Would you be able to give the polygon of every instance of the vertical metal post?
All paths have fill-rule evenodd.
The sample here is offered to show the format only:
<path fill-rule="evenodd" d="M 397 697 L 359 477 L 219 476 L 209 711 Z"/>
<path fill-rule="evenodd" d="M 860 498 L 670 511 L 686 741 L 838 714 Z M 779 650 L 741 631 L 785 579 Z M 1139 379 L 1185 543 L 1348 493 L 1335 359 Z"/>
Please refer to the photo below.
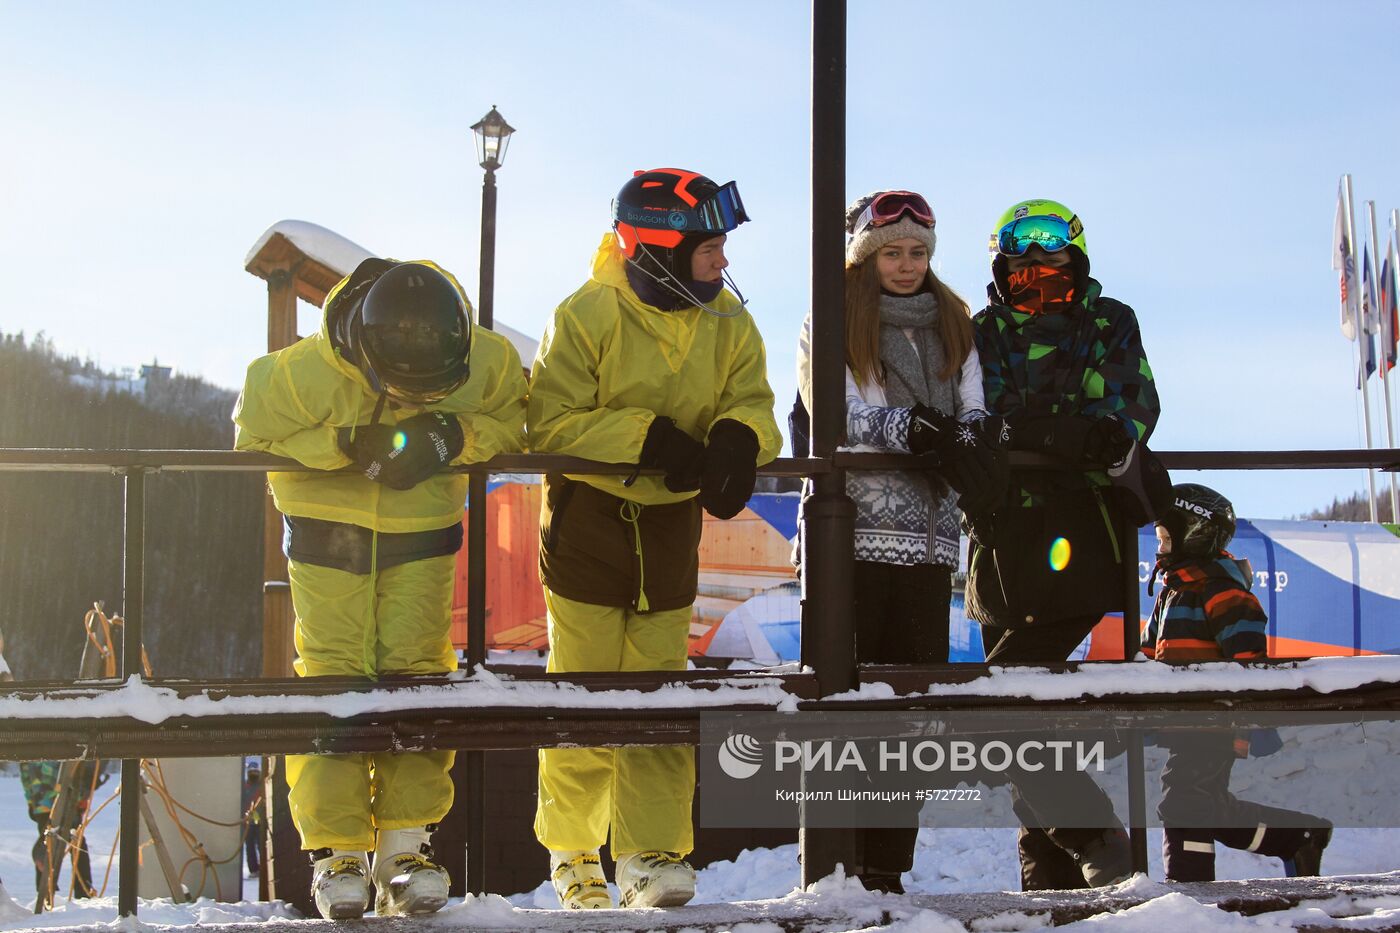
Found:
<path fill-rule="evenodd" d="M 488 329 L 493 329 L 494 286 L 497 192 L 494 167 L 486 167 L 482 190 L 482 206 L 480 252 L 480 273 L 478 303 L 478 324 Z"/>
<path fill-rule="evenodd" d="M 829 460 L 843 439 L 845 418 L 844 251 L 846 76 L 846 0 L 812 0 L 812 379 L 812 456 Z M 813 493 L 804 504 L 802 568 L 802 650 L 804 661 L 815 669 L 821 695 L 829 695 L 854 688 L 857 682 L 853 622 L 854 505 L 846 494 L 844 471 L 835 470 L 813 477 Z M 799 837 L 803 885 L 808 885 L 832 873 L 839 863 L 853 868 L 854 833 L 851 829 L 815 830 L 803 826 Z"/>
<path fill-rule="evenodd" d="M 1367 352 L 1366 341 L 1367 337 L 1365 323 L 1360 317 L 1357 289 L 1349 289 L 1347 300 L 1352 319 L 1358 324 L 1357 345 L 1360 358 L 1357 370 L 1357 377 L 1363 401 L 1364 432 L 1366 449 L 1373 449 L 1370 403 L 1370 394 L 1364 366 Z M 1350 245 L 1353 262 L 1355 262 L 1355 230 L 1351 176 L 1348 172 L 1342 176 L 1345 234 Z M 1369 498 L 1370 522 L 1378 522 L 1378 512 L 1374 470 L 1368 466 L 1366 470 Z M 1360 284 L 1360 275 L 1356 275 L 1354 282 Z"/>
<path fill-rule="evenodd" d="M 472 473 L 469 483 L 468 527 L 467 537 L 468 557 L 468 644 L 467 655 L 469 669 L 474 670 L 486 661 L 486 620 L 487 476 L 483 473 Z M 485 780 L 484 751 L 469 751 L 465 753 L 466 783 L 466 888 L 469 893 L 485 894 Z"/>
<path fill-rule="evenodd" d="M 1126 754 L 1128 773 L 1128 825 L 1134 870 L 1145 874 L 1148 869 L 1145 756 L 1143 731 L 1134 727 L 1129 730 Z M 1124 659 L 1131 663 L 1141 649 L 1141 611 L 1139 569 L 1140 554 L 1138 528 L 1126 519 L 1120 522 L 1121 529 L 1124 591 L 1123 633 Z"/>
<path fill-rule="evenodd" d="M 1391 297 L 1390 307 L 1394 308 L 1400 305 L 1400 276 L 1400 253 L 1397 253 L 1396 238 L 1400 233 L 1400 210 L 1392 209 L 1390 216 L 1390 227 L 1387 250 L 1387 258 L 1389 262 L 1390 279 L 1386 286 Z M 1391 350 L 1400 336 L 1395 325 L 1395 316 L 1391 313 L 1381 331 L 1388 334 L 1386 352 Z M 1400 524 L 1400 504 L 1396 497 L 1397 475 L 1392 471 L 1389 475 L 1392 491 L 1392 523 Z M 1390 390 L 1387 385 L 1387 406 L 1390 406 Z M 1395 441 L 1390 439 L 1390 447 L 1395 448 Z"/>
<path fill-rule="evenodd" d="M 846 0 L 813 0 L 812 319 L 812 453 L 815 458 L 830 459 L 843 440 L 845 420 L 844 247 Z M 854 507 L 846 494 L 844 471 L 834 470 L 814 477 L 815 494 L 804 506 L 804 654 L 813 661 L 822 695 L 850 690 L 856 683 L 852 605 Z"/>
<path fill-rule="evenodd" d="M 1374 303 L 1371 311 L 1379 317 L 1380 348 L 1375 363 L 1379 373 L 1388 448 L 1395 448 L 1395 427 L 1386 357 L 1393 344 L 1394 338 L 1386 309 Z M 1368 199 L 1366 206 L 1370 232 L 1370 254 L 1371 258 L 1370 279 L 1375 290 L 1384 287 L 1379 275 L 1384 263 L 1379 249 L 1375 202 Z M 1388 475 L 1390 491 L 1391 515 L 1392 522 L 1400 521 L 1400 496 L 1397 491 L 1396 475 L 1391 471 Z"/>
<path fill-rule="evenodd" d="M 263 532 L 262 677 L 293 677 L 295 613 L 290 590 L 287 562 L 282 549 L 284 523 L 270 493 L 265 491 Z M 269 897 L 292 903 L 307 913 L 315 911 L 310 899 L 311 866 L 301 847 L 300 835 L 290 817 L 285 776 L 285 759 L 278 755 L 276 768 L 268 773 L 266 866 L 259 888 L 265 883 Z M 268 297 L 267 352 L 279 351 L 297 342 L 297 262 L 269 272 L 267 279 Z"/>
<path fill-rule="evenodd" d="M 124 477 L 124 538 L 122 679 L 141 675 L 143 651 L 144 567 L 144 467 L 133 467 L 126 471 Z M 139 875 L 139 828 L 142 793 L 140 759 L 123 759 L 121 767 L 119 881 L 118 911 L 120 917 L 134 917 L 137 912 L 137 895 Z"/>
<path fill-rule="evenodd" d="M 473 670 L 486 661 L 486 553 L 487 549 L 486 516 L 487 475 L 472 474 L 469 485 L 468 534 L 468 667 Z M 485 780 L 484 751 L 469 751 L 465 753 L 466 785 L 466 890 L 472 893 L 485 894 Z M 494 328 L 494 280 L 497 198 L 494 163 L 487 163 L 483 177 L 478 308 L 478 325 L 487 329 Z"/>

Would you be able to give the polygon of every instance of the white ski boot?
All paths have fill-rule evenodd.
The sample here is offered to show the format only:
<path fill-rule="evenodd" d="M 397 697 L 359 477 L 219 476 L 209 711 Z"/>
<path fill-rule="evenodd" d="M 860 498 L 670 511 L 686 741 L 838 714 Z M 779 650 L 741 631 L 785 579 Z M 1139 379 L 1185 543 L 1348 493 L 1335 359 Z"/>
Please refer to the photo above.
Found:
<path fill-rule="evenodd" d="M 310 852 L 313 865 L 312 893 L 317 907 L 323 918 L 334 920 L 361 919 L 369 904 L 369 888 L 366 853 L 362 851 L 338 850 L 323 848 Z"/>
<path fill-rule="evenodd" d="M 600 862 L 599 851 L 595 850 L 550 850 L 550 872 L 553 885 L 562 907 L 569 909 L 610 909 L 614 906 Z"/>
<path fill-rule="evenodd" d="M 675 907 L 688 903 L 695 895 L 695 872 L 692 866 L 681 858 L 676 852 L 650 851 L 627 853 L 619 857 L 617 865 L 617 881 L 621 894 L 621 906 L 626 907 Z"/>
<path fill-rule="evenodd" d="M 447 872 L 433 860 L 433 851 L 429 841 L 438 824 L 430 824 L 423 827 L 393 830 L 380 830 L 377 837 L 373 874 L 376 888 L 375 912 L 379 917 L 431 913 L 441 909 L 448 901 L 449 877 Z"/>

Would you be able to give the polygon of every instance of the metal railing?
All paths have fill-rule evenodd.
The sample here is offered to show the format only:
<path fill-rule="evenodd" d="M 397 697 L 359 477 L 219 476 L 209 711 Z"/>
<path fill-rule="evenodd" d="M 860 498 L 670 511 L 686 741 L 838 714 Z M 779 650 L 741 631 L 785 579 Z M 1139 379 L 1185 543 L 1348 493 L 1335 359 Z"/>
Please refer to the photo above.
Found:
<path fill-rule="evenodd" d="M 531 706 L 484 708 L 446 718 L 440 708 L 366 715 L 338 721 L 324 714 L 239 713 L 148 727 L 101 717 L 12 720 L 0 742 L 9 758 L 70 757 L 75 751 L 121 758 L 122 789 L 140 788 L 140 757 L 155 750 L 162 754 L 321 752 L 447 747 L 473 749 L 468 770 L 468 855 L 484 851 L 481 749 L 583 742 L 591 744 L 658 744 L 697 741 L 697 709 L 678 715 L 675 708 L 591 710 Z M 140 676 L 139 661 L 144 651 L 145 479 L 154 472 L 311 471 L 297 462 L 262 454 L 229 451 L 5 449 L 0 450 L 0 472 L 73 471 L 114 473 L 123 479 L 123 681 Z M 516 454 L 454 469 L 471 477 L 468 507 L 468 663 L 473 670 L 485 660 L 486 482 L 492 473 L 620 473 L 632 468 L 544 454 Z M 1372 450 L 1170 452 L 1159 454 L 1170 469 L 1400 469 L 1400 449 Z M 324 680 L 168 681 L 176 694 L 226 697 L 296 693 L 326 697 L 371 690 L 422 689 L 424 679 L 401 683 Z M 517 669 L 516 677 L 574 684 L 589 689 L 653 689 L 681 682 L 701 689 L 773 680 L 750 672 L 641 673 L 556 675 Z M 821 699 L 839 691 L 824 686 L 847 680 L 840 672 L 856 670 L 853 638 L 826 647 L 816 661 L 839 671 L 787 674 L 777 679 L 784 693 L 802 698 L 799 709 L 835 708 Z M 837 452 L 830 458 L 781 459 L 762 468 L 763 475 L 839 477 L 845 469 L 911 469 L 928 463 L 909 456 Z M 120 914 L 135 914 L 140 793 L 123 793 L 120 810 Z M 878 676 L 911 685 L 953 682 L 986 675 L 986 665 L 933 665 L 919 668 L 882 668 Z M 1145 786 L 1140 742 L 1129 750 L 1130 819 L 1137 857 L 1145 868 Z M 121 689 L 120 685 L 52 684 L 10 686 L 0 696 L 76 699 Z M 1124 555 L 1125 619 L 1140 618 L 1137 537 L 1134 528 Z M 810 599 L 851 623 L 826 574 L 809 573 L 804 583 Z M 1017 707 L 1015 700 L 942 697 L 940 708 Z M 1369 708 L 1400 708 L 1400 689 L 1383 685 L 1364 694 Z M 1278 694 L 1231 695 L 1234 709 L 1279 703 Z M 1113 698 L 1121 709 L 1160 709 L 1161 697 Z M 839 703 L 840 708 L 929 708 L 926 702 Z M 1053 467 L 1054 462 L 1036 455 L 1012 454 L 1016 467 Z M 704 706 L 706 710 L 744 711 L 772 705 L 742 701 Z M 1125 659 L 1136 654 L 1137 626 L 1124 624 Z M 1066 711 L 1080 705 L 1040 703 L 1037 709 Z M 1187 698 L 1183 707 L 1212 705 L 1209 697 Z M 804 605 L 803 642 L 812 635 Z M 462 683 L 443 679 L 440 686 L 460 689 Z M 1336 706 L 1338 697 L 1331 695 L 1317 705 Z M 821 846 L 831 831 L 822 831 L 814 845 Z M 1287 694 L 1296 709 L 1297 695 Z"/>

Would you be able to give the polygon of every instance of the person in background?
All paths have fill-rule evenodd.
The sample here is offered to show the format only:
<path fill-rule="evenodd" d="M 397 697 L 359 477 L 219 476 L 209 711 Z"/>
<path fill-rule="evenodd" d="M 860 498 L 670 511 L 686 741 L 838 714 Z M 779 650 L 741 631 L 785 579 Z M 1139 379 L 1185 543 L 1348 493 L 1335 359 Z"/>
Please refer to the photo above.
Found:
<path fill-rule="evenodd" d="M 20 776 L 29 816 L 36 825 L 38 838 L 30 851 L 36 878 L 36 897 L 45 902 L 49 900 L 63 862 L 70 854 L 71 840 L 56 827 L 51 834 L 51 816 L 59 791 L 64 762 L 54 761 L 20 762 Z M 93 787 L 105 780 L 105 775 L 98 778 L 95 761 L 87 760 L 70 769 L 75 786 L 81 793 L 76 809 L 76 823 L 82 823 L 89 808 Z M 91 879 L 90 856 L 85 836 L 78 833 L 76 850 L 71 851 L 74 872 L 73 881 L 74 895 L 79 898 L 93 897 L 95 893 Z M 16 678 L 4 658 L 5 637 L 0 631 L 0 683 L 12 683 Z"/>
<path fill-rule="evenodd" d="M 1216 490 L 1195 483 L 1173 486 L 1173 503 L 1154 525 L 1159 544 L 1152 580 L 1163 582 L 1142 640 L 1144 654 L 1161 661 L 1184 662 L 1264 659 L 1267 655 L 1267 616 L 1251 590 L 1254 575 L 1248 561 L 1235 559 L 1226 549 L 1236 534 L 1233 504 Z M 1239 799 L 1228 790 L 1235 758 L 1248 756 L 1250 743 L 1227 730 L 1204 729 L 1161 733 L 1160 743 L 1168 748 L 1158 812 L 1164 827 L 1164 869 L 1169 882 L 1215 881 L 1215 843 L 1281 859 L 1288 876 L 1320 875 L 1322 855 L 1331 838 L 1332 825 L 1323 818 Z"/>
<path fill-rule="evenodd" d="M 73 888 L 75 898 L 95 897 L 91 876 L 90 857 L 85 835 L 74 831 L 74 827 L 52 826 L 52 814 L 59 795 L 65 762 L 56 761 L 27 761 L 20 763 L 20 776 L 25 795 L 29 817 L 36 825 L 38 837 L 31 851 L 36 880 L 36 897 L 48 903 L 50 891 L 57 888 L 56 883 L 64 860 L 71 855 L 73 867 Z M 85 760 L 75 768 L 68 769 L 79 796 L 73 825 L 81 824 L 86 817 L 97 775 L 95 761 Z M 77 838 L 75 850 L 73 839 L 74 834 Z"/>
<path fill-rule="evenodd" d="M 458 282 L 433 263 L 367 259 L 328 293 L 320 332 L 252 363 L 234 413 L 235 447 L 292 458 L 314 470 L 268 474 L 275 504 L 285 517 L 289 579 L 295 612 L 296 674 L 307 677 L 443 674 L 458 667 L 450 635 L 451 602 L 468 478 L 449 467 L 522 450 L 526 387 L 517 352 L 503 336 L 473 327 L 469 303 Z M 378 915 L 436 912 L 448 901 L 448 874 L 434 859 L 429 838 L 452 804 L 451 751 L 346 755 L 288 755 L 289 811 L 314 864 L 313 891 L 318 908 L 327 919 L 358 919 L 369 906 L 368 850 L 372 850 Z"/>
<path fill-rule="evenodd" d="M 929 268 L 936 244 L 935 215 L 921 194 L 890 189 L 860 197 L 847 208 L 845 319 L 846 347 L 846 439 L 849 446 L 892 452 L 937 455 L 940 471 L 848 471 L 846 489 L 855 506 L 854 613 L 858 664 L 945 663 L 948 659 L 952 571 L 960 563 L 960 492 L 966 507 L 978 512 L 994 507 L 1006 485 L 1005 456 L 981 432 L 984 408 L 982 378 L 967 305 Z M 919 814 L 915 805 L 905 827 L 860 829 L 854 873 L 869 890 L 903 893 L 901 875 L 912 868 Z M 804 416 L 811 404 L 811 315 L 804 323 L 797 358 L 799 401 Z"/>
<path fill-rule="evenodd" d="M 727 234 L 747 219 L 735 183 L 720 185 L 693 171 L 665 168 L 635 173 L 613 201 L 613 226 L 594 256 L 591 279 L 558 307 L 540 344 L 531 374 L 528 431 L 531 450 L 636 466 L 630 476 L 547 474 L 541 518 L 540 574 L 547 606 L 550 672 L 680 670 L 686 668 L 690 625 L 697 588 L 702 509 L 722 520 L 743 510 L 754 488 L 757 466 L 774 459 L 781 447 L 760 334 L 741 298 L 725 289 Z M 551 877 L 561 904 L 568 908 L 607 908 L 613 905 L 598 850 L 609 841 L 624 908 L 684 905 L 695 893 L 695 872 L 684 859 L 693 847 L 694 750 L 687 746 L 541 750 L 535 834 L 550 854 Z"/>
<path fill-rule="evenodd" d="M 1133 309 L 1107 296 L 1092 277 L 1081 218 L 1058 201 L 1035 199 L 1015 203 L 998 219 L 990 240 L 992 281 L 988 287 L 989 305 L 974 318 L 975 343 L 982 362 L 987 410 L 1006 421 L 1009 449 L 1046 453 L 1064 465 L 1058 470 L 1012 470 L 1009 502 L 990 511 L 967 510 L 971 539 L 966 599 L 969 616 L 982 624 L 987 663 L 1063 662 L 1107 612 L 1122 611 L 1124 583 L 1118 537 L 1125 521 L 1108 472 L 1121 468 L 1152 432 L 1161 410 Z M 1018 844 L 1025 890 L 1113 884 L 1131 874 L 1128 839 L 1109 799 L 1087 774 L 1077 771 L 1031 773 L 1013 767 L 1009 773 L 1015 809 L 1023 825 Z"/>
<path fill-rule="evenodd" d="M 266 820 L 266 808 L 263 796 L 263 786 L 260 767 L 248 767 L 242 787 L 242 809 L 244 816 L 244 850 L 247 869 L 250 877 L 256 877 L 260 875 L 265 860 L 264 853 L 264 831 Z"/>

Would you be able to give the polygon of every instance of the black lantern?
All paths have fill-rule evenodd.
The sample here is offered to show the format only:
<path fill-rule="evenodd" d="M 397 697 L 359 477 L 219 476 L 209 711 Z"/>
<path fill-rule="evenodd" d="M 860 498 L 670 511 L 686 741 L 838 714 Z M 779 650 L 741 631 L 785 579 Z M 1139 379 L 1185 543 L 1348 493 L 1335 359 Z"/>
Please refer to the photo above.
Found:
<path fill-rule="evenodd" d="M 488 114 L 471 127 L 476 137 L 477 151 L 481 167 L 491 170 L 500 167 L 503 163 L 510 136 L 514 131 L 493 105 Z"/>

